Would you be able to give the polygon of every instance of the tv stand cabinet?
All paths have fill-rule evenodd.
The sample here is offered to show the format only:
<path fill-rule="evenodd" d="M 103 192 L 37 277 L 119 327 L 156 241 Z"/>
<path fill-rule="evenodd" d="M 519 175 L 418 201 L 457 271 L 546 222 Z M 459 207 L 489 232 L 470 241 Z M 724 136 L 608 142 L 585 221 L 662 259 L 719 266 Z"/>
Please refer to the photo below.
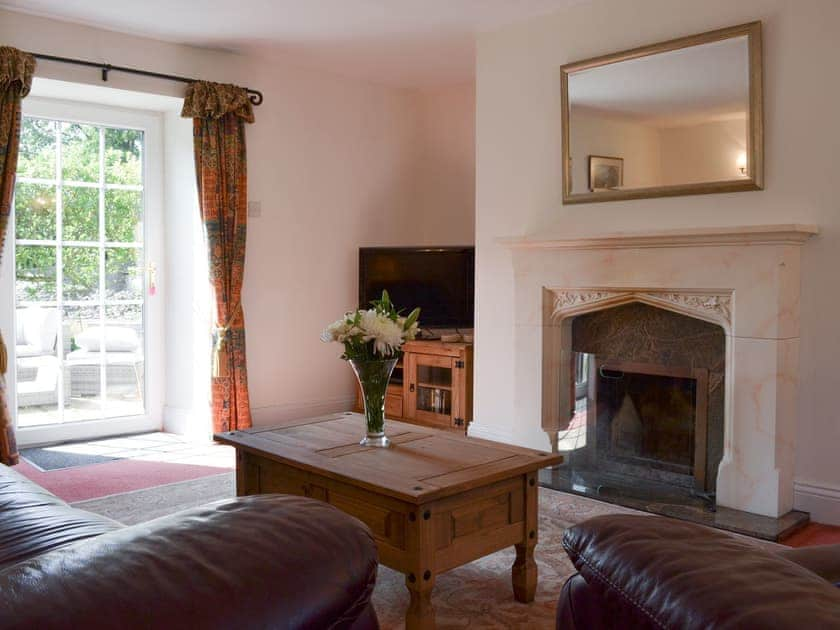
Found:
<path fill-rule="evenodd" d="M 472 418 L 473 392 L 473 344 L 460 342 L 454 343 L 426 340 L 418 340 L 405 343 L 403 356 L 395 369 L 386 394 L 386 418 L 465 433 Z M 356 411 L 364 411 L 361 393 L 357 388 Z"/>

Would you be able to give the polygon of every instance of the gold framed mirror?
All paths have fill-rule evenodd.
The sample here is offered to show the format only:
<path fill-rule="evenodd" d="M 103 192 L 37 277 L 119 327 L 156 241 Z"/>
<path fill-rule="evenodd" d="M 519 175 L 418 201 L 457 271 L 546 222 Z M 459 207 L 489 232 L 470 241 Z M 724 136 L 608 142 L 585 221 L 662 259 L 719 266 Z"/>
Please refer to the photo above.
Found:
<path fill-rule="evenodd" d="M 753 22 L 567 64 L 561 67 L 563 178 L 563 203 L 568 204 L 755 190 L 763 189 L 762 23 Z"/>

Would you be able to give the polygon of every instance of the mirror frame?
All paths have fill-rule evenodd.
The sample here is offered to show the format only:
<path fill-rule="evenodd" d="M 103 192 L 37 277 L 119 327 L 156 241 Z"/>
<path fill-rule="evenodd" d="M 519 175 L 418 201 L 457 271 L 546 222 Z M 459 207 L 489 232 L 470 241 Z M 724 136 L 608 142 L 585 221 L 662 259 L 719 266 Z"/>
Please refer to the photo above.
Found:
<path fill-rule="evenodd" d="M 724 193 L 763 189 L 763 97 L 762 30 L 760 20 L 744 24 L 671 40 L 563 65 L 560 70 L 561 78 L 563 193 L 563 204 L 586 203 L 716 193 Z M 749 101 L 746 178 L 741 179 L 637 188 L 628 190 L 574 193 L 572 188 L 568 78 L 571 73 L 624 61 L 742 36 L 747 36 L 749 63 Z"/>

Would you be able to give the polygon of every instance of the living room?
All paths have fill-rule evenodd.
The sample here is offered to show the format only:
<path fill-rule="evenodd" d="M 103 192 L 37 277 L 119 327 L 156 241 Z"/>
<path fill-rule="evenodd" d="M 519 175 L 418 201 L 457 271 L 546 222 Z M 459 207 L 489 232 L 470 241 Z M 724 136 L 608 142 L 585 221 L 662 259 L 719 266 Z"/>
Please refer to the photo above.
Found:
<path fill-rule="evenodd" d="M 56 503 L 80 503 L 127 526 L 124 530 L 78 515 L 85 506 L 53 505 L 94 537 L 0 555 L 0 627 L 68 627 L 110 620 L 121 627 L 791 627 L 793 623 L 832 628 L 840 617 L 840 444 L 832 394 L 839 384 L 831 359 L 840 351 L 831 316 L 840 310 L 830 271 L 837 267 L 837 210 L 830 186 L 839 126 L 826 122 L 840 102 L 840 92 L 828 81 L 839 55 L 835 1 L 532 0 L 531 2 L 115 3 L 14 0 L 0 3 L 0 45 L 35 54 L 30 91 L 16 100 L 23 117 L 16 189 L 13 169 L 0 173 L 5 247 L 0 265 L 0 325 L 9 349 L 5 396 L 20 464 L 2 469 L 0 541 L 13 540 L 22 521 L 11 512 L 43 491 L 14 484 L 35 482 L 57 495 Z M 399 325 L 396 345 L 383 347 L 396 360 L 382 394 L 389 449 L 357 444 L 376 422 L 376 391 L 340 359 L 342 344 L 321 342 L 323 328 L 389 289 L 399 314 L 378 302 L 383 320 Z M 199 154 L 201 93 L 193 79 L 247 87 L 234 92 L 248 183 L 223 203 L 207 192 L 219 182 Z M 163 595 L 136 587 L 136 598 L 97 596 L 93 572 L 112 562 L 114 585 L 126 577 L 119 567 L 141 566 L 152 582 L 170 570 Z M 195 539 L 177 538 L 198 560 L 142 567 L 143 548 L 158 556 L 176 551 L 179 510 L 197 510 Z M 69 236 L 71 191 L 99 191 L 99 221 Z M 658 157 L 643 177 L 641 151 L 586 143 L 586 133 L 620 129 Z M 208 265 L 213 205 L 240 249 Z M 109 195 L 142 195 L 143 213 L 130 214 L 123 232 L 109 224 Z M 713 125 L 727 134 L 727 154 L 708 173 L 688 157 L 708 156 Z M 229 588 L 216 618 L 181 602 L 213 588 Z M 43 585 L 16 603 L 10 593 L 34 563 L 45 562 Z M 87 142 L 96 176 L 71 175 L 74 142 Z M 470 307 L 455 315 L 427 296 L 454 286 Z M 56 121 L 38 155 L 57 176 L 36 171 L 34 121 Z M 350 583 L 318 588 L 323 576 L 301 554 L 340 571 Z M 373 282 L 362 289 L 378 263 L 403 270 L 403 282 Z M 680 58 L 679 71 L 644 73 L 641 63 Z M 702 133 L 677 135 L 677 114 L 706 125 Z M 624 97 L 635 109 L 629 122 L 604 114 Z M 120 540 L 103 564 L 91 564 L 98 545 Z M 340 318 L 331 338 L 358 352 Z M 323 549 L 333 536 L 347 541 L 345 555 Z M 111 149 L 121 151 L 119 180 L 111 179 Z M 33 248 L 55 248 L 50 272 Z M 51 208 L 50 238 L 35 217 Z M 207 548 L 201 533 L 232 532 Z M 144 130 L 140 141 L 112 134 L 116 130 Z M 317 520 L 318 535 L 308 542 L 298 539 Z M 213 275 L 226 264 L 234 288 Z M 587 79 L 603 72 L 608 84 L 603 91 Z M 64 557 L 79 560 L 75 572 L 60 570 Z M 100 252 L 97 265 L 78 253 L 86 248 Z M 233 496 L 280 493 L 308 499 Z M 696 578 L 681 584 L 665 566 Z M 712 120 L 699 121 L 699 111 L 717 106 Z M 76 600 L 54 597 L 77 584 Z M 679 98 L 654 98 L 679 85 Z M 408 313 L 420 306 L 418 331 Z M 433 554 L 422 536 L 437 536 Z M 217 559 L 213 573 L 199 558 Z"/>

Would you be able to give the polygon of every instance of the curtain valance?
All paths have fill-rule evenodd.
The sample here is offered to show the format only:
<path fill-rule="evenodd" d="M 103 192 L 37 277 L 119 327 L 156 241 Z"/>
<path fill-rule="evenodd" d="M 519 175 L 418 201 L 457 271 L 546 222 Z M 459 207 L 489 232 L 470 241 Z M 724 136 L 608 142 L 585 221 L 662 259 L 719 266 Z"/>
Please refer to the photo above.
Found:
<path fill-rule="evenodd" d="M 197 81 L 188 85 L 181 116 L 192 118 L 206 118 L 217 119 L 231 112 L 248 123 L 254 123 L 253 107 L 246 89 L 230 84 L 224 84 L 202 81 Z"/>

